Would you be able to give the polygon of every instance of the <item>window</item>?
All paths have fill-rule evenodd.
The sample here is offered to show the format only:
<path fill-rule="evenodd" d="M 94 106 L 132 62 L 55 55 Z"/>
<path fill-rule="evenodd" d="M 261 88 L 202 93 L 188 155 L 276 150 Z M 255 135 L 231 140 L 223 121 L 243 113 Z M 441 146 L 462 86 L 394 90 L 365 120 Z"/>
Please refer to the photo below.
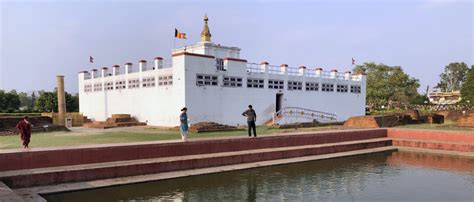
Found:
<path fill-rule="evenodd" d="M 248 78 L 247 81 L 247 87 L 250 88 L 264 88 L 264 79 Z"/>
<path fill-rule="evenodd" d="M 335 87 L 337 88 L 337 92 L 348 92 L 348 85 L 343 85 L 339 84 Z"/>
<path fill-rule="evenodd" d="M 223 86 L 226 87 L 242 87 L 242 84 L 243 82 L 241 77 L 223 77 Z"/>
<path fill-rule="evenodd" d="M 196 85 L 199 86 L 217 86 L 218 84 L 218 76 L 213 75 L 209 75 L 197 74 L 196 77 Z"/>
<path fill-rule="evenodd" d="M 171 75 L 166 75 L 162 76 L 158 76 L 158 86 L 162 86 L 171 85 L 173 84 L 173 76 Z"/>
<path fill-rule="evenodd" d="M 307 82 L 305 83 L 306 91 L 318 91 L 319 89 L 319 83 L 315 82 Z"/>
<path fill-rule="evenodd" d="M 142 81 L 142 87 L 155 87 L 155 77 L 145 77 L 147 78 L 143 78 Z"/>
<path fill-rule="evenodd" d="M 94 91 L 102 91 L 102 83 L 95 83 L 94 86 Z"/>
<path fill-rule="evenodd" d="M 302 82 L 296 81 L 288 81 L 288 90 L 302 90 Z"/>
<path fill-rule="evenodd" d="M 361 93 L 361 86 L 357 85 L 351 85 L 350 90 L 351 93 Z"/>
<path fill-rule="evenodd" d="M 128 82 L 128 88 L 130 89 L 135 88 L 139 88 L 140 86 L 140 80 L 138 79 L 129 79 Z"/>
<path fill-rule="evenodd" d="M 114 88 L 113 83 L 111 80 L 110 82 L 106 82 L 105 84 L 105 88 L 103 88 L 107 91 L 108 90 L 113 90 Z"/>
<path fill-rule="evenodd" d="M 323 83 L 322 86 L 321 91 L 326 92 L 333 92 L 334 90 L 334 84 Z"/>
<path fill-rule="evenodd" d="M 284 81 L 282 80 L 271 80 L 271 78 L 268 82 L 268 88 L 271 89 L 284 89 Z"/>
<path fill-rule="evenodd" d="M 115 84 L 115 89 L 125 89 L 126 87 L 126 81 L 124 80 L 120 81 L 116 81 Z"/>
<path fill-rule="evenodd" d="M 92 92 L 92 85 L 90 84 L 85 84 L 84 87 L 84 92 Z"/>
<path fill-rule="evenodd" d="M 216 66 L 217 70 L 224 71 L 226 71 L 224 65 L 224 60 L 219 58 L 217 58 L 215 59 L 216 63 Z"/>

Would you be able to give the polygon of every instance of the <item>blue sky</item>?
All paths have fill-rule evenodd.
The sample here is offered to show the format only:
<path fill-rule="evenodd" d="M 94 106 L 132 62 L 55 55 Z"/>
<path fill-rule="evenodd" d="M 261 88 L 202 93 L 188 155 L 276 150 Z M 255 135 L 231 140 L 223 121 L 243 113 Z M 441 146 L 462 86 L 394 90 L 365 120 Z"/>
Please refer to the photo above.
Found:
<path fill-rule="evenodd" d="M 152 60 L 156 56 L 170 58 L 173 41 L 174 27 L 187 34 L 188 40 L 178 41 L 177 45 L 192 44 L 198 41 L 203 24 L 203 14 L 208 13 L 213 42 L 242 48 L 240 57 L 252 62 L 266 61 L 278 65 L 284 63 L 294 66 L 304 65 L 310 68 L 321 67 L 327 70 L 336 69 L 343 71 L 351 69 L 351 57 L 355 58 L 357 63 L 372 62 L 401 66 L 408 74 L 419 79 L 421 84 L 420 91 L 424 91 L 427 85 L 434 86 L 445 66 L 451 62 L 464 62 L 474 65 L 474 10 L 472 1 L 414 0 L 364 0 L 346 1 L 340 0 L 302 1 L 125 1 L 17 1 L 0 0 L 0 89 L 25 91 L 34 90 L 52 90 L 55 86 L 55 75 L 65 74 L 66 91 L 77 92 L 77 72 L 129 62 L 137 64 L 140 59 Z M 89 54 L 95 58 L 95 65 L 89 65 Z"/>

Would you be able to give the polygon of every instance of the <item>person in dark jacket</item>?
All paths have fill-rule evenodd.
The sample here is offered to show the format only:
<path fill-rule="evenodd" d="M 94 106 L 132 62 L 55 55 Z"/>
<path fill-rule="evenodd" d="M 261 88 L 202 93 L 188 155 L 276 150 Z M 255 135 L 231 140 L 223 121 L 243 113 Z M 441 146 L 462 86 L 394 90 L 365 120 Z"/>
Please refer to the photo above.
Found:
<path fill-rule="evenodd" d="M 29 148 L 29 146 L 31 135 L 31 131 L 32 125 L 29 121 L 29 120 L 28 116 L 25 116 L 24 118 L 17 123 L 16 128 L 20 131 L 20 135 L 22 142 L 23 145 L 25 149 Z"/>
<path fill-rule="evenodd" d="M 247 117 L 248 129 L 248 134 L 250 138 L 251 136 L 251 130 L 253 130 L 254 137 L 257 137 L 256 130 L 256 121 L 257 115 L 256 117 L 256 112 L 253 110 L 252 105 L 249 105 L 247 110 L 242 113 L 243 116 Z"/>
<path fill-rule="evenodd" d="M 180 128 L 182 139 L 183 141 L 187 141 L 188 132 L 189 128 L 188 127 L 188 123 L 187 108 L 185 107 L 181 109 L 180 122 Z"/>

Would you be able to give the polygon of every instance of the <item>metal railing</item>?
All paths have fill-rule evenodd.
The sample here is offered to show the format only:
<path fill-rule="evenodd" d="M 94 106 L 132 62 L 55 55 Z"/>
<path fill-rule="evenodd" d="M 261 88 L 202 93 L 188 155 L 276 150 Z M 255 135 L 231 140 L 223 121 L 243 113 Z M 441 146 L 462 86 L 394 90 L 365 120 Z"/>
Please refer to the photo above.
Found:
<path fill-rule="evenodd" d="M 278 121 L 288 117 L 295 118 L 299 118 L 306 119 L 323 123 L 337 122 L 337 118 L 336 114 L 319 111 L 308 109 L 297 107 L 286 107 L 281 109 L 273 114 L 273 123 L 275 126 L 278 122 Z"/>
<path fill-rule="evenodd" d="M 264 72 L 259 64 L 255 63 L 247 63 L 246 67 L 247 73 L 264 73 Z"/>

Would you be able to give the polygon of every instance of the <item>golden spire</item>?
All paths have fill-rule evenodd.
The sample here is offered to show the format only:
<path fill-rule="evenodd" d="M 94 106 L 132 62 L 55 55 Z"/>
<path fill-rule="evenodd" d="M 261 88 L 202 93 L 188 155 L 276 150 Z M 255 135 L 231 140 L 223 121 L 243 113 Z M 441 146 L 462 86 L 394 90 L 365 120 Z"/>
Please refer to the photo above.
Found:
<path fill-rule="evenodd" d="M 203 31 L 201 33 L 201 41 L 204 42 L 211 42 L 211 35 L 208 25 L 208 19 L 207 14 L 205 14 L 204 19 L 205 25 L 204 23 Z"/>

